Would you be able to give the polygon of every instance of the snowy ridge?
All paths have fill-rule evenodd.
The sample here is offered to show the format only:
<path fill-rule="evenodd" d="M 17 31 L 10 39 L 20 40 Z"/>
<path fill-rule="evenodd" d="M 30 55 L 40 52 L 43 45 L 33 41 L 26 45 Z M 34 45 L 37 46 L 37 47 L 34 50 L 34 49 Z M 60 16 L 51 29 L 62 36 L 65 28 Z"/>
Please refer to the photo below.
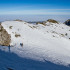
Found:
<path fill-rule="evenodd" d="M 14 21 L 4 21 L 6 22 L 2 22 L 2 27 L 3 25 L 4 29 L 6 29 L 9 34 L 11 34 L 11 44 L 9 44 L 14 46 L 15 47 L 11 47 L 11 52 L 15 53 L 19 56 L 21 57 L 28 58 L 39 61 L 43 61 L 44 63 L 44 60 L 53 62 L 54 63 L 59 64 L 66 65 L 66 66 L 70 64 L 70 54 L 69 56 L 70 50 L 70 38 L 69 40 L 70 36 L 70 27 L 67 26 L 63 24 L 45 23 L 48 25 L 45 26 L 40 24 L 36 25 L 27 23 L 26 22 Z M 9 51 L 8 50 L 5 46 L 4 49 L 5 51 Z M 20 46 L 20 43 L 23 43 L 23 47 Z M 15 37 L 15 34 L 20 35 L 17 37 Z M 1 50 L 3 50 L 3 47 L 0 47 Z M 10 30 L 10 26 L 12 27 Z"/>

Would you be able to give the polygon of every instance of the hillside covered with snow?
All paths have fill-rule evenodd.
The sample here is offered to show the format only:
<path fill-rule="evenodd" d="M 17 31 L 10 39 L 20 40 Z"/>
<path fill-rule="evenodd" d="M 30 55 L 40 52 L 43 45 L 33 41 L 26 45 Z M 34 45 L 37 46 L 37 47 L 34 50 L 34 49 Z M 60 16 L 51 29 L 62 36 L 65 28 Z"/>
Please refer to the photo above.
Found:
<path fill-rule="evenodd" d="M 58 23 L 52 23 L 46 22 L 46 25 L 39 24 L 35 25 L 37 24 L 30 24 L 26 22 L 22 21 L 4 21 L 6 22 L 2 22 L 1 24 L 8 33 L 9 34 L 11 35 L 11 41 L 10 46 L 11 46 L 9 50 L 9 48 L 5 46 L 1 46 L 0 49 L 1 54 L 0 52 L 1 57 L 0 60 L 1 60 L 0 65 L 0 69 L 3 70 L 3 66 L 4 67 L 6 66 L 6 62 L 8 62 L 7 66 L 14 67 L 14 70 L 39 70 L 39 69 L 40 68 L 36 69 L 27 69 L 25 68 L 30 66 L 26 66 L 26 65 L 22 63 L 25 63 L 29 65 L 29 64 L 33 64 L 35 61 L 35 65 L 36 65 L 38 61 L 40 63 L 37 65 L 41 64 L 40 67 L 43 66 L 43 68 L 45 68 L 45 69 L 41 69 L 40 70 L 46 70 L 46 63 L 45 62 L 49 63 L 47 65 L 49 66 L 51 65 L 55 68 L 53 69 L 51 70 L 53 70 L 57 68 L 56 67 L 60 69 L 58 69 L 57 70 L 64 70 L 64 69 L 62 69 L 61 66 L 57 66 L 60 65 L 62 65 L 66 67 L 65 70 L 68 70 L 70 69 L 69 64 L 70 66 L 70 27 L 66 25 L 61 23 L 57 24 Z M 13 66 L 14 64 L 15 66 L 16 64 L 17 68 Z M 19 64 L 16 63 L 20 63 L 20 68 L 19 66 L 18 68 Z M 49 70 L 52 68 L 48 68 L 48 70 Z M 20 45 L 23 44 L 23 46 Z M 32 62 L 29 61 L 33 60 L 32 61 Z M 8 60 L 9 58 L 9 62 Z M 26 62 L 25 60 L 26 58 Z M 35 67 L 37 68 L 37 66 Z M 4 70 L 6 70 L 5 68 Z M 15 62 L 12 62 L 13 61 Z"/>

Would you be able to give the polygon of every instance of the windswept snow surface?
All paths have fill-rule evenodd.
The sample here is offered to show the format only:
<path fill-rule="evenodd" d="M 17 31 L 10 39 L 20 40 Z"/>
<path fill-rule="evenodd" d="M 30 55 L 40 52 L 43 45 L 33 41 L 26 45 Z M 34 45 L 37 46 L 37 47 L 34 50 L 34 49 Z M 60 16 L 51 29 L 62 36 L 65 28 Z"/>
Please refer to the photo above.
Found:
<path fill-rule="evenodd" d="M 53 63 L 62 65 L 67 66 L 70 64 L 70 38 L 69 40 L 70 36 L 70 27 L 60 23 L 60 24 L 49 23 L 45 23 L 48 25 L 45 26 L 40 24 L 36 25 L 27 23 L 26 22 L 14 21 L 4 21 L 6 22 L 2 22 L 3 27 L 7 30 L 10 35 L 11 33 L 11 45 L 15 46 L 10 48 L 10 52 L 12 52 L 23 58 L 27 58 L 30 59 L 44 62 L 45 60 L 48 61 L 53 62 Z M 7 47 L 0 47 L 0 49 L 4 51 L 8 51 Z M 15 37 L 15 34 L 19 34 L 21 36 L 19 37 Z M 19 43 L 23 43 L 23 47 L 19 45 L 21 44 Z M 8 27 L 12 26 L 12 28 L 11 29 Z"/>

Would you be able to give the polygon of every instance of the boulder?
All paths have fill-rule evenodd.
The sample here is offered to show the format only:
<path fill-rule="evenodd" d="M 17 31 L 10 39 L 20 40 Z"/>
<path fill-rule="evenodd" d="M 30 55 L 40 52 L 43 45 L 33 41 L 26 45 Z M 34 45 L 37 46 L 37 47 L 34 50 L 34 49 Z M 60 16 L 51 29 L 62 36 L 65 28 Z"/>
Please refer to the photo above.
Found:
<path fill-rule="evenodd" d="M 70 26 L 70 19 L 68 19 L 68 20 L 63 23 L 67 25 Z"/>
<path fill-rule="evenodd" d="M 4 29 L 2 25 L 0 23 L 0 45 L 5 46 L 9 46 L 11 41 L 11 37 L 9 33 L 8 35 L 8 32 Z"/>

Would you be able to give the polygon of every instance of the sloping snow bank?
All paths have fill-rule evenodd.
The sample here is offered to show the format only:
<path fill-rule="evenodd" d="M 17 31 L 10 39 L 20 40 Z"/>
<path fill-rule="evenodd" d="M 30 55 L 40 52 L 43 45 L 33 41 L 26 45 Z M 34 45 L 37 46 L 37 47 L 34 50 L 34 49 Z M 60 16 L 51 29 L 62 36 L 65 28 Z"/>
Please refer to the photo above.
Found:
<path fill-rule="evenodd" d="M 70 35 L 70 27 L 63 25 L 65 24 L 59 24 L 47 23 L 46 22 L 47 26 L 40 25 L 36 25 L 25 23 L 27 22 L 12 21 L 6 21 L 2 23 L 2 26 L 7 30 L 10 35 L 11 33 L 11 45 L 12 45 L 15 47 L 11 47 L 11 52 L 13 52 L 20 56 L 21 57 L 29 58 L 34 60 L 43 61 L 45 60 L 50 61 L 54 63 L 66 65 L 70 64 L 70 54 L 69 56 L 70 50 L 70 39 L 69 41 Z M 23 43 L 23 47 L 20 46 L 20 43 Z M 15 35 L 20 35 L 16 37 Z M 2 48 L 1 48 L 2 50 L 4 49 Z M 5 49 L 6 51 L 6 46 Z M 13 28 L 10 28 L 11 27 Z"/>

